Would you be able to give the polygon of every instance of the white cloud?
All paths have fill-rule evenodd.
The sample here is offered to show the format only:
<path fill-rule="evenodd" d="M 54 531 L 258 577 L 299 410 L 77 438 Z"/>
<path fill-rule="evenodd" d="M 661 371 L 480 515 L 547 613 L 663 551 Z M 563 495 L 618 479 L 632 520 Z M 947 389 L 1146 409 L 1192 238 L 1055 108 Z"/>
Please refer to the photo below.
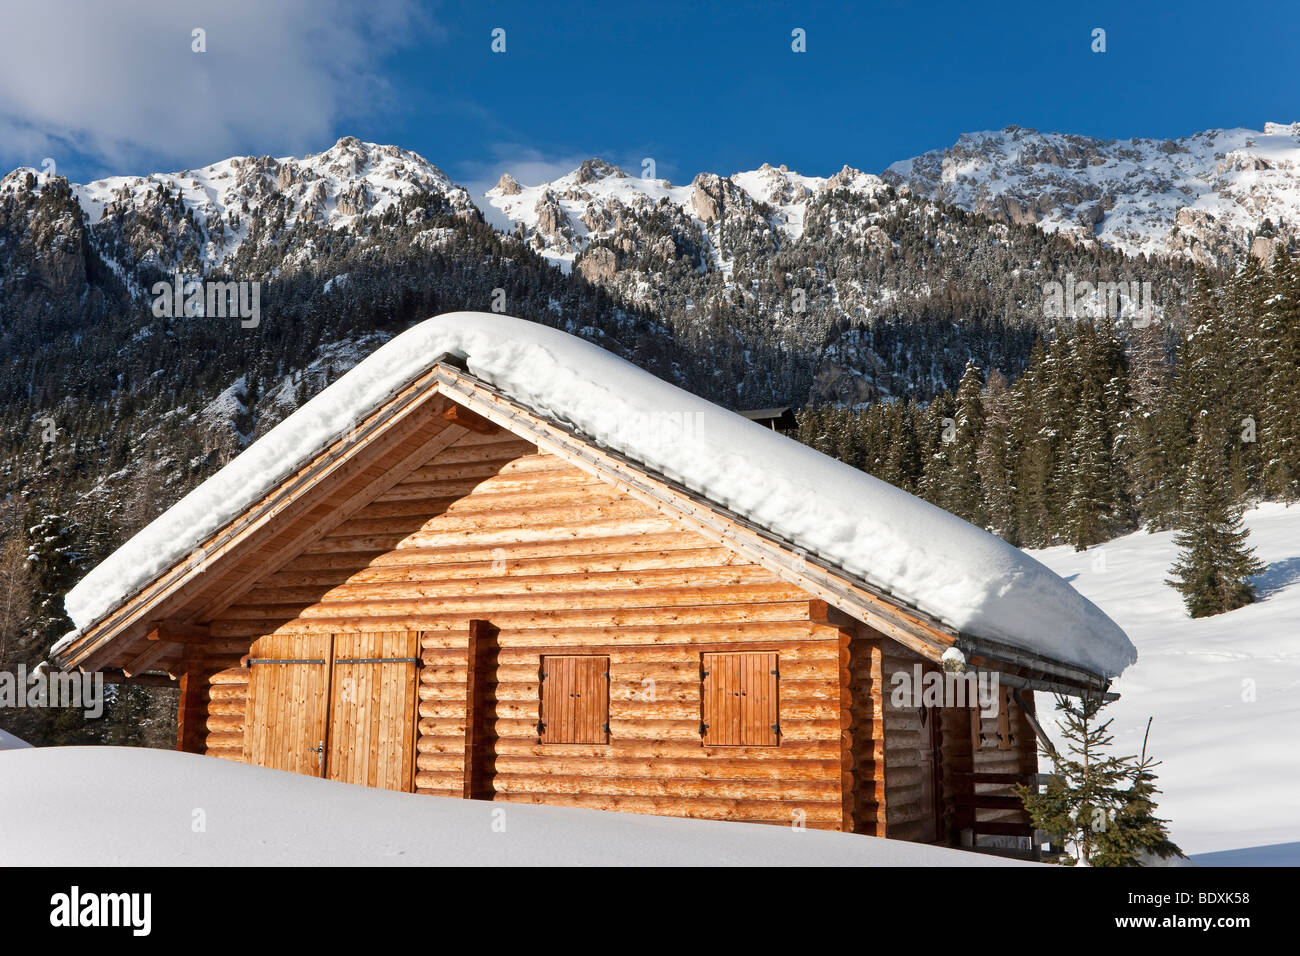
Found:
<path fill-rule="evenodd" d="M 203 165 L 237 152 L 299 153 L 327 145 L 338 122 L 362 115 L 391 99 L 391 92 L 378 71 L 383 57 L 404 43 L 438 34 L 413 0 L 230 0 L 201 4 L 171 0 L 45 0 L 11 6 L 5 13 L 6 54 L 0 58 L 0 159 L 37 166 L 42 158 L 76 150 L 124 173 L 132 163 L 165 161 L 178 167 Z M 192 30 L 206 30 L 206 52 L 192 52 Z"/>

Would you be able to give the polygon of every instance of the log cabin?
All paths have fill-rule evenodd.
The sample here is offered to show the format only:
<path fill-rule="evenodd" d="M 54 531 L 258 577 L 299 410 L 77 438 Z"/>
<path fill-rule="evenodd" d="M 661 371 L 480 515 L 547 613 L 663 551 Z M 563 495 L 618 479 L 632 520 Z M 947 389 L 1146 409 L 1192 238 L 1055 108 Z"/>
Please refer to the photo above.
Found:
<path fill-rule="evenodd" d="M 179 687 L 177 749 L 341 781 L 426 795 L 836 829 L 905 840 L 1029 851 L 1031 830 L 1009 786 L 1033 779 L 1041 740 L 1035 692 L 1101 693 L 1135 655 L 1124 633 L 1055 574 L 990 534 L 771 430 L 697 398 L 576 337 L 499 314 L 454 313 L 429 320 L 396 337 L 293 414 L 96 567 L 65 599 L 76 628 L 53 649 L 58 666 L 104 672 L 108 681 L 172 682 Z M 956 673 L 993 679 L 994 702 L 899 695 L 908 680 L 940 684 Z"/>

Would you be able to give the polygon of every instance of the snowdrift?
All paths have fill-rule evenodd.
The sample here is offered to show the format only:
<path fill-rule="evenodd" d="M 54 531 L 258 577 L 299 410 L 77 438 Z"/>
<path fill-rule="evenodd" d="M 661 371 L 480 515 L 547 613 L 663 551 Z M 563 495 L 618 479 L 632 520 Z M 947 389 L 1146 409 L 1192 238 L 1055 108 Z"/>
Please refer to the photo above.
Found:
<path fill-rule="evenodd" d="M 676 819 L 590 810 L 461 800 L 381 791 L 185 753 L 114 746 L 20 749 L 0 754 L 0 865 L 388 865 L 573 866 L 577 865 L 760 866 L 1034 865 L 961 851 L 863 836 L 762 825 Z"/>

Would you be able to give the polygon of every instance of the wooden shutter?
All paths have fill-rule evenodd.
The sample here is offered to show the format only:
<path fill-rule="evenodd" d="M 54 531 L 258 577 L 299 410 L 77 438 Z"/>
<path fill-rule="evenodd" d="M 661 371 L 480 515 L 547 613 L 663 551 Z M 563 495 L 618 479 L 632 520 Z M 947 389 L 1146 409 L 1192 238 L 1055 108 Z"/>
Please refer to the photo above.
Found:
<path fill-rule="evenodd" d="M 703 653 L 702 706 L 703 741 L 706 746 L 777 746 L 779 742 L 778 711 L 778 654 L 773 652 Z"/>
<path fill-rule="evenodd" d="M 245 724 L 245 759 L 251 764 L 317 776 L 323 774 L 323 748 L 327 733 L 327 714 L 331 643 L 330 635 L 279 635 L 260 638 L 254 644 L 248 662 L 250 668 L 247 718 Z"/>
<path fill-rule="evenodd" d="M 608 743 L 608 680 L 609 658 L 594 656 L 561 656 L 550 655 L 542 657 L 540 725 L 541 743 Z"/>
<path fill-rule="evenodd" d="M 327 775 L 330 779 L 384 789 L 410 791 L 413 783 L 417 676 L 419 655 L 418 635 L 413 632 L 334 634 L 334 647 L 327 762 Z"/>

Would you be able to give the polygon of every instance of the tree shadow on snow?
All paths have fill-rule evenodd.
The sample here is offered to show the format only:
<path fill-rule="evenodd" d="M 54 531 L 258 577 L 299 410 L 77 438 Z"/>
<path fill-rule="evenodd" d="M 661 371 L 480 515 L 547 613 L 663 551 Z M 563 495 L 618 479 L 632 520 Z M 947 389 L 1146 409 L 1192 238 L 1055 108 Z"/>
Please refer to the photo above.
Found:
<path fill-rule="evenodd" d="M 1255 587 L 1258 600 L 1265 600 L 1277 594 L 1290 585 L 1300 582 L 1300 556 L 1293 556 L 1269 565 L 1266 570 L 1250 579 L 1251 584 Z"/>

